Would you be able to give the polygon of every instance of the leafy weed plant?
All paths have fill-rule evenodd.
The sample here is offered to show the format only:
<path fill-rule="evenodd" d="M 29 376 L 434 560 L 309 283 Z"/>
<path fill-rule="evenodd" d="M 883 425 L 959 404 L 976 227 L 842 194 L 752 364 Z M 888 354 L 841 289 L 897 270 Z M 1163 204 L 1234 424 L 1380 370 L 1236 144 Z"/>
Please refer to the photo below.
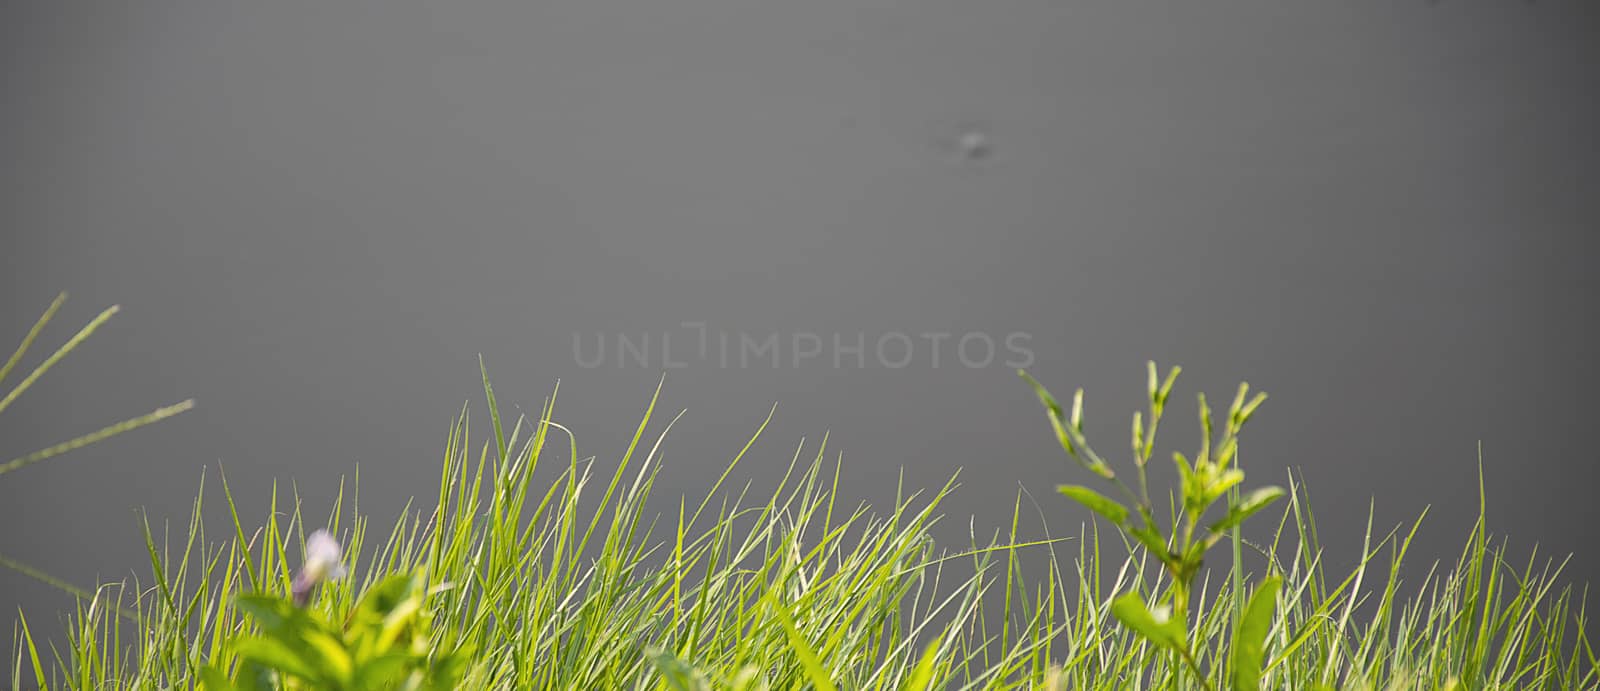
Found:
<path fill-rule="evenodd" d="M 1057 490 L 1102 517 L 1143 546 L 1163 566 L 1169 579 L 1164 605 L 1152 611 L 1138 592 L 1125 593 L 1112 601 L 1111 611 L 1119 621 L 1158 647 L 1167 649 L 1197 678 L 1205 678 L 1190 641 L 1189 621 L 1193 588 L 1204 563 L 1205 552 L 1230 533 L 1237 542 L 1241 523 L 1284 495 L 1284 490 L 1275 486 L 1263 487 L 1240 499 L 1235 490 L 1243 482 L 1244 472 L 1235 465 L 1240 431 L 1267 396 L 1259 393 L 1248 401 L 1249 385 L 1242 383 L 1226 417 L 1220 440 L 1213 446 L 1214 427 L 1212 413 L 1202 392 L 1197 399 L 1203 441 L 1193 463 L 1179 451 L 1172 454 L 1181 481 L 1170 528 L 1162 532 L 1150 494 L 1147 467 L 1155 446 L 1155 434 L 1180 368 L 1173 367 L 1162 381 L 1155 362 L 1148 363 L 1148 426 L 1142 413 L 1133 413 L 1132 449 L 1138 489 L 1130 488 L 1089 444 L 1082 431 L 1083 390 L 1076 390 L 1069 417 L 1041 383 L 1022 372 L 1042 403 L 1063 450 L 1087 470 L 1116 487 L 1133 508 L 1082 485 L 1060 485 Z M 1240 691 L 1259 689 L 1263 649 L 1282 579 L 1268 577 L 1234 620 L 1235 636 L 1230 662 L 1233 689 Z M 1198 533 L 1204 514 L 1226 495 L 1229 499 L 1225 514 Z M 1242 578 L 1242 563 L 1234 559 L 1235 593 Z"/>

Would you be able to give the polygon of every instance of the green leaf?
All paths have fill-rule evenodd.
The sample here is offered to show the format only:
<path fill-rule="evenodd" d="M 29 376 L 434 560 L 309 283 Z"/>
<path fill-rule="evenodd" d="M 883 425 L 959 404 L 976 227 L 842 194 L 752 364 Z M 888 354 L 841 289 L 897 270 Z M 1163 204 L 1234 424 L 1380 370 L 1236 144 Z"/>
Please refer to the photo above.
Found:
<path fill-rule="evenodd" d="M 671 691 L 700 691 L 709 688 L 699 671 L 691 664 L 674 655 L 666 649 L 650 646 L 645 649 L 644 656 L 660 675 L 666 687 Z"/>
<path fill-rule="evenodd" d="M 435 687 L 442 689 L 455 689 L 461 686 L 461 680 L 473 663 L 476 646 L 469 644 L 464 644 L 453 651 L 437 658 L 432 665 L 429 676 Z"/>
<path fill-rule="evenodd" d="M 15 471 L 19 469 L 95 443 L 160 421 L 192 409 L 195 402 L 191 399 L 173 405 L 160 408 L 146 414 L 118 422 L 81 436 L 40 449 L 0 464 L 0 475 Z"/>
<path fill-rule="evenodd" d="M 320 681 L 320 676 L 309 662 L 302 658 L 300 654 L 276 639 L 256 637 L 251 637 L 235 641 L 235 650 L 242 659 L 275 669 L 281 673 L 313 682 Z"/>
<path fill-rule="evenodd" d="M 821 662 L 813 649 L 807 642 L 786 610 L 780 605 L 769 591 L 766 597 L 774 618 L 778 620 L 784 631 L 791 647 L 807 676 L 818 691 L 837 691 L 837 687 L 832 682 L 827 669 Z"/>
<path fill-rule="evenodd" d="M 1149 398 L 1152 404 L 1158 403 L 1159 399 L 1159 387 L 1157 364 L 1153 361 L 1147 361 L 1147 390 Z"/>
<path fill-rule="evenodd" d="M 1211 460 L 1218 467 L 1224 468 L 1228 467 L 1235 457 L 1237 453 L 1237 437 L 1231 435 L 1224 438 L 1214 452 Z"/>
<path fill-rule="evenodd" d="M 1130 526 L 1125 527 L 1126 532 L 1147 548 L 1153 554 L 1164 563 L 1170 561 L 1169 554 L 1169 548 L 1166 541 L 1159 532 L 1148 526 Z"/>
<path fill-rule="evenodd" d="M 200 669 L 201 683 L 199 687 L 202 691 L 235 691 L 235 686 L 223 672 L 214 666 L 208 665 Z"/>
<path fill-rule="evenodd" d="M 1048 418 L 1062 448 L 1072 456 L 1077 457 L 1077 451 L 1068 432 L 1064 423 L 1064 414 L 1060 405 L 1047 389 L 1027 372 L 1019 370 L 1019 374 L 1032 388 L 1037 397 L 1046 409 Z"/>
<path fill-rule="evenodd" d="M 1177 378 L 1181 371 L 1181 367 L 1175 366 L 1170 369 L 1168 374 L 1160 387 L 1158 397 L 1158 403 L 1163 406 L 1166 403 Z"/>
<path fill-rule="evenodd" d="M 410 573 L 397 573 L 387 576 L 367 590 L 362 596 L 356 607 L 355 618 L 371 625 L 379 625 L 409 598 L 416 596 L 414 591 L 421 590 Z"/>
<path fill-rule="evenodd" d="M 910 678 L 901 688 L 905 691 L 926 691 L 933 688 L 936 665 L 939 649 L 937 640 L 927 645 L 923 653 L 913 670 Z"/>
<path fill-rule="evenodd" d="M 1051 417 L 1059 419 L 1063 417 L 1062 409 L 1053 396 L 1044 386 L 1024 370 L 1018 370 L 1018 374 L 1029 384 Z"/>
<path fill-rule="evenodd" d="M 60 293 L 40 317 L 26 335 L 18 347 L 3 365 L 0 365 L 0 381 L 3 381 L 12 370 L 20 361 L 29 348 L 64 302 L 66 298 L 66 293 Z M 40 683 L 44 683 L 41 678 Z"/>
<path fill-rule="evenodd" d="M 297 638 L 301 631 L 311 626 L 309 618 L 300 610 L 284 599 L 269 595 L 241 595 L 236 600 L 237 607 L 254 619 L 264 632 L 272 636 L 282 638 Z"/>
<path fill-rule="evenodd" d="M 1259 691 L 1265 650 L 1265 642 L 1272 625 L 1278 592 L 1281 586 L 1281 577 L 1273 576 L 1263 581 L 1249 599 L 1234 636 L 1231 666 L 1233 671 L 1232 684 L 1234 691 Z"/>
<path fill-rule="evenodd" d="M 270 669 L 258 663 L 244 659 L 239 665 L 234 685 L 235 691 L 278 691 L 279 686 Z"/>
<path fill-rule="evenodd" d="M 390 652 L 368 659 L 352 673 L 351 687 L 358 689 L 374 689 L 397 688 L 410 676 L 420 676 L 419 672 L 424 660 L 405 652 Z"/>
<path fill-rule="evenodd" d="M 1082 418 L 1082 389 L 1075 392 L 1070 419 L 1065 419 L 1060 405 L 1048 391 L 1039 382 L 1024 371 L 1018 370 L 1019 375 L 1028 382 L 1047 411 L 1047 417 L 1057 437 L 1059 443 L 1066 452 L 1088 470 L 1108 480 L 1115 477 L 1114 471 L 1088 445 L 1081 432 Z"/>
<path fill-rule="evenodd" d="M 1257 393 L 1241 410 L 1238 418 L 1239 420 L 1238 425 L 1242 427 L 1248 421 L 1255 411 L 1267 398 L 1267 394 L 1263 393 Z"/>
<path fill-rule="evenodd" d="M 50 355 L 28 375 L 21 380 L 11 391 L 0 398 L 0 411 L 4 411 L 40 378 L 45 373 L 84 341 L 97 329 L 119 311 L 119 306 L 112 306 L 104 311 Z M 20 360 L 22 349 L 11 357 Z M 13 365 L 8 364 L 4 368 L 8 370 Z M 41 323 L 34 328 L 43 328 Z M 25 337 L 25 344 L 30 340 Z M 52 305 L 51 312 L 56 308 Z"/>
<path fill-rule="evenodd" d="M 1225 494 L 1228 490 L 1241 483 L 1244 478 L 1244 473 L 1236 468 L 1223 471 L 1210 480 L 1205 495 L 1205 502 L 1208 506 L 1218 498 Z"/>
<path fill-rule="evenodd" d="M 483 356 L 480 353 L 479 358 L 480 372 L 482 376 L 483 385 L 494 434 L 494 439 L 497 445 L 498 457 L 501 463 L 507 462 L 508 449 L 504 434 L 499 410 L 489 378 Z"/>
<path fill-rule="evenodd" d="M 1179 492 L 1184 499 L 1186 505 L 1193 503 L 1193 498 L 1198 496 L 1198 485 L 1195 471 L 1185 456 L 1180 452 L 1174 452 L 1173 457 L 1175 465 L 1179 475 Z"/>
<path fill-rule="evenodd" d="M 319 631 L 308 631 L 304 640 L 316 654 L 316 659 L 323 671 L 324 676 L 342 686 L 347 684 L 352 678 L 355 670 L 354 661 L 340 640 L 327 632 Z"/>
<path fill-rule="evenodd" d="M 1240 414 L 1245 404 L 1245 399 L 1249 390 L 1249 386 L 1247 382 L 1241 382 L 1237 390 L 1235 398 L 1229 408 L 1229 421 L 1232 429 L 1237 429 L 1239 421 Z"/>
<path fill-rule="evenodd" d="M 1142 598 L 1136 592 L 1130 592 L 1116 598 L 1112 604 L 1111 610 L 1114 617 L 1125 626 L 1155 644 L 1188 655 L 1186 635 L 1181 617 L 1159 617 L 1147 608 Z"/>
<path fill-rule="evenodd" d="M 1226 516 L 1209 527 L 1213 533 L 1220 533 L 1235 527 L 1252 515 L 1284 496 L 1285 492 L 1282 488 L 1274 486 L 1268 486 L 1257 489 L 1245 497 L 1237 504 L 1231 506 Z"/>
<path fill-rule="evenodd" d="M 1144 438 L 1144 429 L 1142 415 L 1139 411 L 1135 411 L 1133 415 L 1132 430 L 1131 428 L 1132 448 L 1136 463 L 1141 463 L 1144 456 L 1143 452 Z"/>
<path fill-rule="evenodd" d="M 1125 506 L 1094 490 L 1078 485 L 1060 485 L 1057 489 L 1060 493 L 1078 502 L 1111 522 L 1119 528 L 1127 528 L 1131 527 L 1128 523 L 1129 510 Z"/>
<path fill-rule="evenodd" d="M 377 640 L 377 650 L 385 651 L 392 647 L 396 647 L 396 642 L 416 621 L 423 606 L 423 599 L 419 593 L 397 602 L 385 615 Z"/>
<path fill-rule="evenodd" d="M 28 626 L 26 618 L 19 608 L 18 615 L 21 632 L 20 638 L 25 642 L 28 654 L 26 658 L 30 660 L 35 677 L 35 682 L 41 690 L 46 688 L 47 677 L 33 636 Z M 20 679 L 20 673 L 14 673 L 14 679 Z M 21 659 L 19 655 L 18 666 L 20 668 Z"/>

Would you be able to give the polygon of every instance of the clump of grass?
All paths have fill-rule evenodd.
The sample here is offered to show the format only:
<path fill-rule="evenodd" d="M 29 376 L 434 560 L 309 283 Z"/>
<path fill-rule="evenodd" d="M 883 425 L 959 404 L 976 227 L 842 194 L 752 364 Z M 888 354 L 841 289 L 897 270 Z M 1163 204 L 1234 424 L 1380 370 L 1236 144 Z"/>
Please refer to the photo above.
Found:
<path fill-rule="evenodd" d="M 1021 688 L 1080 689 L 1218 688 L 1194 672 L 1230 658 L 1237 613 L 1256 607 L 1242 582 L 1197 569 L 1189 586 L 1188 661 L 1117 620 L 1117 598 L 1132 591 L 1154 601 L 1172 597 L 1173 571 L 1140 540 L 1106 541 L 1091 524 L 1069 536 L 1019 543 L 1020 496 L 1007 537 L 948 550 L 929 537 L 955 482 L 929 492 L 906 492 L 881 511 L 838 504 L 839 465 L 827 463 L 826 444 L 796 450 L 780 483 L 764 490 L 730 482 L 765 423 L 705 494 L 662 516 L 646 511 L 670 423 L 657 422 L 653 397 L 622 458 L 606 465 L 580 455 L 572 433 L 553 419 L 554 394 L 536 419 L 503 420 L 485 373 L 488 432 L 478 437 L 466 408 L 448 434 L 437 493 L 425 507 L 407 510 L 394 525 L 375 531 L 343 488 L 324 522 L 273 489 L 268 514 L 259 522 L 240 518 L 225 476 L 220 485 L 232 519 L 223 535 L 207 534 L 197 498 L 187 533 L 176 546 L 145 529 L 152 581 L 105 584 L 79 604 L 63 647 L 45 654 L 20 617 L 12 682 L 51 688 L 365 688 L 936 689 Z M 1399 575 L 1417 528 L 1369 534 L 1352 574 L 1328 574 L 1304 492 L 1291 478 L 1275 534 L 1260 550 L 1279 586 L 1261 626 L 1260 689 L 1595 688 L 1599 685 L 1583 601 L 1558 581 L 1559 566 L 1511 567 L 1479 518 L 1457 562 L 1409 585 Z M 342 543 L 349 578 L 323 582 L 299 609 L 295 570 L 308 535 L 325 528 Z M 372 623 L 393 617 L 401 662 L 373 673 L 383 656 Z M 1042 575 L 1032 579 L 1020 563 L 1025 552 L 1043 558 Z M 540 464 L 560 470 L 548 487 L 533 483 Z M 1366 602 L 1374 614 L 1353 615 Z"/>

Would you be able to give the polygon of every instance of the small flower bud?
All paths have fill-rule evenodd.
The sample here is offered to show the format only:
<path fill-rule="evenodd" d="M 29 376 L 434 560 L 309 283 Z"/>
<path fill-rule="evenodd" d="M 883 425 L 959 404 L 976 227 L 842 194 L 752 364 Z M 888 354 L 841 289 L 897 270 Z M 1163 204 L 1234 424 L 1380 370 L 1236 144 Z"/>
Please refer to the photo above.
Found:
<path fill-rule="evenodd" d="M 306 539 L 304 560 L 300 570 L 295 574 L 291 587 L 291 593 L 296 606 L 305 606 L 316 587 L 322 582 L 342 578 L 347 574 L 342 560 L 341 545 L 328 531 L 319 529 Z"/>

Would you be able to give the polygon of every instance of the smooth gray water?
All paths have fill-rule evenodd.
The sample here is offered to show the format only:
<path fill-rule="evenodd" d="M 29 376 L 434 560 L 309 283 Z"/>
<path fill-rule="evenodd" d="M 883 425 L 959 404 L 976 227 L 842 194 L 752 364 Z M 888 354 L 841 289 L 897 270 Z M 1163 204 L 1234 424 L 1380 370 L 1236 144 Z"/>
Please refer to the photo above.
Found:
<path fill-rule="evenodd" d="M 1254 484 L 1304 474 L 1334 563 L 1353 561 L 1370 501 L 1381 529 L 1433 508 L 1413 557 L 1453 559 L 1476 511 L 1476 447 L 1482 441 L 1493 527 L 1522 553 L 1575 554 L 1569 573 L 1580 583 L 1600 576 L 1594 533 L 1595 308 L 1597 12 L 1592 1 L 1311 2 L 566 0 L 532 3 L 8 2 L 0 9 L 1 345 L 15 342 L 59 289 L 73 292 L 51 344 L 111 302 L 126 311 L 0 419 L 1 458 L 193 395 L 201 407 L 169 423 L 0 479 L 0 551 L 84 584 L 144 569 L 136 508 L 181 530 L 203 470 L 225 467 L 247 513 L 260 515 L 272 480 L 294 484 L 320 515 L 339 477 L 360 467 L 362 506 L 386 521 L 408 497 L 430 493 L 451 416 L 478 393 L 477 354 L 487 359 L 502 401 L 532 412 L 560 379 L 558 415 L 604 470 L 616 462 L 663 369 L 665 410 L 689 409 L 666 442 L 661 497 L 704 490 L 777 401 L 778 417 L 736 476 L 772 483 L 802 438 L 843 451 L 847 499 L 891 504 L 898 486 L 933 487 L 965 469 L 940 540 L 953 547 L 1006 525 L 1018 486 L 1030 488 L 1058 526 L 1086 518 L 1047 488 L 1084 477 L 1055 446 L 1035 401 L 1007 365 L 1024 364 L 1060 393 L 1087 388 L 1091 438 L 1121 463 L 1146 358 L 1186 366 L 1163 452 L 1194 447 L 1193 392 L 1226 402 L 1241 377 L 1273 395 L 1246 433 L 1244 461 Z M 0 608 L 46 622 L 71 599 L 10 573 L 0 573 Z"/>

